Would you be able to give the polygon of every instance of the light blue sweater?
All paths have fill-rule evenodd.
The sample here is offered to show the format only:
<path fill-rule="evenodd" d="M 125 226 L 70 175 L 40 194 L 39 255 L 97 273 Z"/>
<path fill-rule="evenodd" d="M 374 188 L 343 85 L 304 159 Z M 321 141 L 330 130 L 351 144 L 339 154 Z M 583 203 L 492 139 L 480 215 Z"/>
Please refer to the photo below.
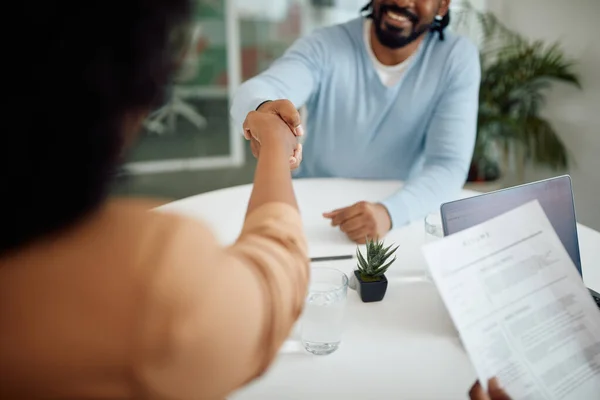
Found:
<path fill-rule="evenodd" d="M 297 177 L 331 177 L 404 180 L 405 184 L 401 190 L 382 202 L 388 209 L 394 227 L 399 227 L 439 208 L 440 204 L 456 197 L 466 180 L 475 141 L 480 77 L 481 73 L 477 47 L 467 39 L 447 32 L 445 41 L 440 41 L 437 35 L 428 34 L 399 83 L 393 87 L 384 86 L 378 76 L 363 39 L 363 17 L 344 24 L 321 29 L 299 40 L 265 72 L 243 84 L 234 97 L 231 114 L 240 129 L 246 115 L 265 100 L 288 99 L 299 108 L 306 105 L 308 115 L 302 165 Z"/>

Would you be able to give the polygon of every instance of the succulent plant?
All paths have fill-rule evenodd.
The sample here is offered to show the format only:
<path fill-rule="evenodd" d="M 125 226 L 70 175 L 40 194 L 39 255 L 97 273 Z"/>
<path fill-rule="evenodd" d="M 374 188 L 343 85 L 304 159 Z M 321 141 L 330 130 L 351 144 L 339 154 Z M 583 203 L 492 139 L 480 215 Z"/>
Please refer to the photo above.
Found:
<path fill-rule="evenodd" d="M 358 261 L 357 266 L 361 279 L 366 282 L 375 282 L 381 280 L 383 276 L 396 259 L 396 255 L 389 261 L 390 257 L 395 253 L 399 246 L 393 248 L 393 244 L 384 248 L 384 240 L 379 240 L 367 239 L 366 248 L 366 257 L 361 253 L 360 249 L 357 249 L 357 257 Z"/>

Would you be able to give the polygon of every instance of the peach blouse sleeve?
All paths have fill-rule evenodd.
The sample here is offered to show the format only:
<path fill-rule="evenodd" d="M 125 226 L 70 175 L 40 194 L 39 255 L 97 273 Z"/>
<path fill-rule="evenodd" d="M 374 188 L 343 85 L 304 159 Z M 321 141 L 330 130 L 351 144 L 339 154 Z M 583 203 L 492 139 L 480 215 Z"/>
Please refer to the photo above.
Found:
<path fill-rule="evenodd" d="M 229 247 L 221 247 L 208 230 L 195 222 L 179 219 L 162 251 L 154 261 L 158 264 L 148 291 L 148 305 L 141 319 L 138 365 L 138 379 L 150 396 L 180 399 L 222 399 L 229 393 L 263 373 L 275 356 L 302 310 L 308 284 L 309 266 L 306 242 L 299 212 L 287 204 L 271 203 L 258 208 L 247 217 L 241 235 L 235 244 Z"/>

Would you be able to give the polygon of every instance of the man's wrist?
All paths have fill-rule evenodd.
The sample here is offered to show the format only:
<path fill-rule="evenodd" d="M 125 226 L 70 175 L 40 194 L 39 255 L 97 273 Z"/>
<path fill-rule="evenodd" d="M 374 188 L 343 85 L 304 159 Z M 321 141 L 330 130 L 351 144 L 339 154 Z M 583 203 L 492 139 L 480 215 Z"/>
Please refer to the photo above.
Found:
<path fill-rule="evenodd" d="M 380 202 L 375 204 L 378 206 L 380 206 L 380 207 L 387 215 L 389 222 L 389 229 L 390 231 L 393 227 L 393 223 L 392 218 L 390 211 L 387 206 L 383 203 Z"/>
<path fill-rule="evenodd" d="M 268 103 L 272 102 L 272 100 L 266 100 L 264 101 L 263 101 L 256 107 L 255 111 L 259 111 L 260 108 L 264 105 Z"/>

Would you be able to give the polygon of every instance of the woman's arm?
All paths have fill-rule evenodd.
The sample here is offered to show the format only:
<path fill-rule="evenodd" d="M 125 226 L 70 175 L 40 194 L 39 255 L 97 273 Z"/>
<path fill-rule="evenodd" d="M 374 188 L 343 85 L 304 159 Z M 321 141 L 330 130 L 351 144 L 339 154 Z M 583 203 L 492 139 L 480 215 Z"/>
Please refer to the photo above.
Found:
<path fill-rule="evenodd" d="M 227 248 L 221 247 L 207 229 L 193 221 L 178 219 L 168 235 L 168 242 L 156 244 L 165 249 L 160 256 L 151 258 L 160 264 L 150 286 L 150 300 L 143 315 L 142 338 L 140 342 L 138 375 L 146 389 L 159 397 L 185 399 L 222 399 L 229 393 L 263 373 L 275 356 L 302 310 L 308 284 L 309 266 L 306 242 L 291 183 L 289 168 L 289 146 L 276 138 L 277 130 L 272 128 L 273 138 L 261 135 L 259 130 L 277 126 L 274 122 L 281 123 L 286 135 L 293 136 L 289 129 L 277 116 L 266 119 L 249 126 L 257 132 L 263 145 L 256 174 L 256 181 L 242 233 L 235 244 Z"/>
<path fill-rule="evenodd" d="M 257 112 L 250 112 L 244 124 L 244 129 L 259 141 L 261 145 L 261 151 L 258 161 L 254 179 L 254 185 L 249 204 L 247 214 L 251 214 L 255 209 L 265 204 L 273 202 L 285 203 L 297 209 L 297 205 L 292 184 L 289 160 L 297 140 L 291 130 L 278 116 Z"/>

